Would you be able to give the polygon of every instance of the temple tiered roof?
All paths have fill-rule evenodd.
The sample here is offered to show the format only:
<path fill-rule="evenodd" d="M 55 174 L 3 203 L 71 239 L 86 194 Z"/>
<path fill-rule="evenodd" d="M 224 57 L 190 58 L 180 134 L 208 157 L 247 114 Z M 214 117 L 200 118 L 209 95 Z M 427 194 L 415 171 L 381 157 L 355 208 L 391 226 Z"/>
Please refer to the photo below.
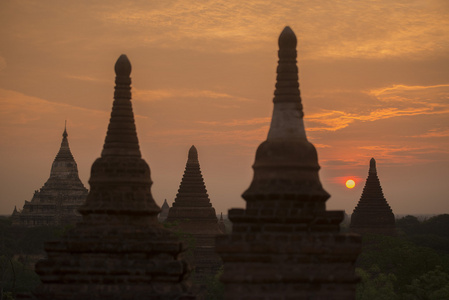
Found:
<path fill-rule="evenodd" d="M 216 248 L 224 263 L 224 271 L 221 279 L 225 286 L 225 299 L 354 299 L 357 280 L 354 271 L 354 263 L 360 251 L 360 236 L 352 234 L 341 234 L 339 225 L 344 217 L 343 211 L 326 211 L 325 204 L 330 195 L 322 188 L 318 173 L 319 169 L 317 154 L 314 146 L 307 140 L 304 126 L 302 105 L 300 96 L 296 60 L 296 36 L 290 27 L 285 27 L 279 38 L 279 61 L 272 119 L 267 139 L 257 149 L 254 165 L 254 176 L 250 186 L 242 195 L 246 202 L 246 209 L 230 209 L 228 217 L 233 223 L 233 234 L 217 237 Z"/>
<path fill-rule="evenodd" d="M 362 234 L 373 234 L 396 235 L 395 218 L 391 208 L 385 199 L 377 173 L 376 162 L 374 158 L 371 158 L 370 162 L 370 166 L 367 179 L 360 199 L 352 214 L 350 226 L 351 231 Z"/>
<path fill-rule="evenodd" d="M 36 264 L 36 270 L 40 277 L 42 283 L 35 292 L 38 299 L 171 299 L 192 299 L 187 294 L 186 278 L 189 272 L 186 262 L 180 259 L 180 255 L 185 249 L 174 234 L 164 228 L 156 218 L 160 210 L 152 197 L 150 169 L 141 157 L 132 108 L 131 101 L 131 65 L 126 55 L 121 55 L 115 64 L 116 82 L 113 106 L 109 126 L 101 156 L 92 165 L 90 183 L 91 189 L 86 202 L 80 209 L 83 219 L 59 241 L 47 243 L 45 247 L 48 258 Z"/>
<path fill-rule="evenodd" d="M 188 152 L 188 158 L 185 169 L 178 192 L 167 217 L 166 222 L 173 222 L 175 221 L 180 222 L 179 228 L 187 232 L 204 233 L 213 233 L 218 234 L 219 232 L 215 226 L 205 226 L 206 223 L 213 224 L 217 224 L 218 220 L 216 216 L 215 209 L 213 208 L 209 198 L 201 171 L 199 162 L 197 149 L 193 145 Z"/>
<path fill-rule="evenodd" d="M 77 211 L 80 206 L 85 202 L 88 191 L 80 180 L 76 163 L 69 147 L 67 130 L 64 128 L 63 136 L 60 148 L 52 164 L 50 176 L 41 189 L 35 191 L 31 201 L 25 201 L 23 209 L 20 213 L 15 209 L 12 216 L 13 225 L 26 226 L 53 225 L 59 225 L 74 224 L 82 218 Z"/>
<path fill-rule="evenodd" d="M 209 275 L 214 275 L 221 265 L 221 260 L 216 254 L 214 250 L 215 240 L 215 236 L 225 233 L 220 228 L 216 213 L 210 201 L 202 175 L 198 158 L 198 152 L 195 146 L 192 146 L 188 153 L 188 157 L 185 169 L 176 198 L 169 211 L 168 216 L 165 222 L 171 223 L 175 225 L 176 230 L 193 236 L 195 240 L 193 264 L 195 269 L 195 277 L 200 280 L 202 276 Z"/>

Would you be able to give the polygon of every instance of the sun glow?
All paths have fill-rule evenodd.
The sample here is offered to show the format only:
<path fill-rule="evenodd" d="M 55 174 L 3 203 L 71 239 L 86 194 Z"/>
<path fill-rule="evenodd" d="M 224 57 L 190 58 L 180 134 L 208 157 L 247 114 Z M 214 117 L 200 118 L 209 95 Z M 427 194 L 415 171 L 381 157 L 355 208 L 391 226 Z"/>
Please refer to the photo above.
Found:
<path fill-rule="evenodd" d="M 355 187 L 355 181 L 351 179 L 350 179 L 346 181 L 346 187 L 350 189 L 351 189 Z"/>

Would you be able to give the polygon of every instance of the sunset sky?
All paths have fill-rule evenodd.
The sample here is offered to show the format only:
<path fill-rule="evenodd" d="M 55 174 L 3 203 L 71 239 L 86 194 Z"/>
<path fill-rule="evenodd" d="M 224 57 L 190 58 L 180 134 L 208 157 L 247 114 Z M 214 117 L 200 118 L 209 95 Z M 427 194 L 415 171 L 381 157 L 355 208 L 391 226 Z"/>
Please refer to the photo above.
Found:
<path fill-rule="evenodd" d="M 370 157 L 376 158 L 378 174 L 386 199 L 396 214 L 432 214 L 449 213 L 449 0 L 364 0 L 318 1 L 234 0 L 122 1 L 0 0 L 0 214 L 11 214 L 16 204 L 18 210 L 49 177 L 51 164 L 59 149 L 66 119 L 70 147 L 77 163 L 81 179 L 87 188 L 91 164 L 101 153 L 112 105 L 115 61 L 122 54 L 126 54 L 132 63 L 133 106 L 142 154 L 152 170 L 153 196 L 160 206 L 164 201 L 173 202 L 183 174 L 189 148 L 194 144 L 198 149 L 201 168 L 212 203 L 218 213 L 226 213 L 229 208 L 246 206 L 241 195 L 251 182 L 255 152 L 259 144 L 266 139 L 273 106 L 272 101 L 276 75 L 278 36 L 287 24 L 294 30 L 298 39 L 298 61 L 301 92 L 308 138 L 317 147 L 322 185 L 331 195 L 326 207 L 351 213 L 359 199 L 367 176 Z M 355 189 L 347 189 L 344 184 L 349 177 L 356 181 Z"/>

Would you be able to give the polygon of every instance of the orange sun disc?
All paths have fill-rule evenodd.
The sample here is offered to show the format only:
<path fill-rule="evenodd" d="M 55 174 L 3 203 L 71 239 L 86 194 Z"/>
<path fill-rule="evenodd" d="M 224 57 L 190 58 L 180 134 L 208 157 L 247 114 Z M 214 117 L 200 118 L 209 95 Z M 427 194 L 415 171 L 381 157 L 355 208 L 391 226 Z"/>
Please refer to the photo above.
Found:
<path fill-rule="evenodd" d="M 346 187 L 350 189 L 351 189 L 355 187 L 355 181 L 351 179 L 350 179 L 346 181 Z"/>

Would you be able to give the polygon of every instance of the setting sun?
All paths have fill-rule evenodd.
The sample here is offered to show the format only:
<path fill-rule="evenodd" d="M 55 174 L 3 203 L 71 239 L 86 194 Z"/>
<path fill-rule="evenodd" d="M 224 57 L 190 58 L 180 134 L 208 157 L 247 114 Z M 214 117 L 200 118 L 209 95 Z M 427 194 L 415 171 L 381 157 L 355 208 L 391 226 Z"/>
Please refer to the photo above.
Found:
<path fill-rule="evenodd" d="M 355 181 L 351 179 L 350 179 L 346 181 L 346 187 L 350 189 L 351 189 L 355 187 Z"/>

